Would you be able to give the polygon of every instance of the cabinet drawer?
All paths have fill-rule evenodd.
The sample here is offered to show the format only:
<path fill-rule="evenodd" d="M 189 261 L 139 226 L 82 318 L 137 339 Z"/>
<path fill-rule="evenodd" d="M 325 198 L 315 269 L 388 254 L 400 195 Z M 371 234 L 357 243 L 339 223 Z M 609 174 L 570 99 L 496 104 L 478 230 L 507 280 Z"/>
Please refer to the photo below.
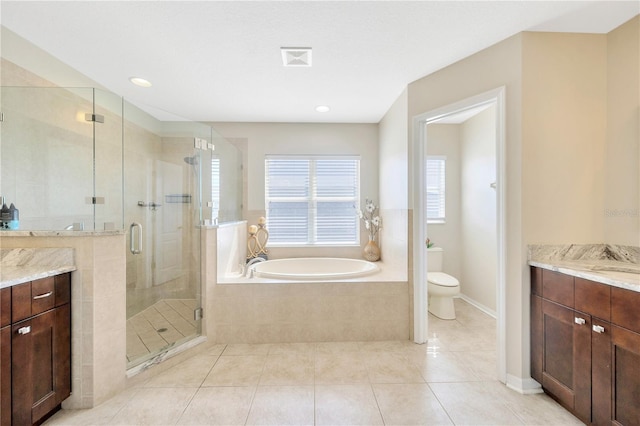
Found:
<path fill-rule="evenodd" d="M 611 287 L 611 322 L 616 325 L 626 328 L 640 334 L 640 309 L 637 308 L 640 306 L 640 293 L 616 287 Z"/>
<path fill-rule="evenodd" d="M 0 327 L 3 327 L 11 323 L 11 288 L 7 287 L 0 290 Z"/>
<path fill-rule="evenodd" d="M 573 308 L 574 306 L 574 277 L 550 270 L 544 269 L 542 272 L 542 294 L 543 298 L 556 302 L 565 306 Z"/>
<path fill-rule="evenodd" d="M 575 309 L 607 321 L 611 320 L 611 286 L 575 277 Z"/>
<path fill-rule="evenodd" d="M 23 284 L 16 285 L 12 287 L 12 322 L 16 322 L 41 313 L 53 308 L 55 305 L 55 277 L 48 277 Z"/>

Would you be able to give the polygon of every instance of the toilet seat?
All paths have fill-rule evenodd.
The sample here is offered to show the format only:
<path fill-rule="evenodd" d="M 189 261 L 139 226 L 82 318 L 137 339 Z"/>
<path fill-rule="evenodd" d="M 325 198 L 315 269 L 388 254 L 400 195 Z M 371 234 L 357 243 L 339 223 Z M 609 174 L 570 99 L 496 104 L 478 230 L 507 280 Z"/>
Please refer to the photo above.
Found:
<path fill-rule="evenodd" d="M 459 281 L 455 278 L 445 273 L 441 272 L 427 272 L 427 281 L 433 284 L 448 287 L 454 287 L 459 285 Z"/>

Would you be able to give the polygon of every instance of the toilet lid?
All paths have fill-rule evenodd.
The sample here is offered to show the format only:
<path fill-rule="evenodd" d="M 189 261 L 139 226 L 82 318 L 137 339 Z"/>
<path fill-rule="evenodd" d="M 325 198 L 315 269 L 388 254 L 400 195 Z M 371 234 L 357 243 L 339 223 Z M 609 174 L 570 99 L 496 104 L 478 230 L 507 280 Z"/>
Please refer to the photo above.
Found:
<path fill-rule="evenodd" d="M 455 278 L 445 273 L 439 272 L 429 272 L 427 277 L 428 281 L 434 284 L 444 286 L 450 287 L 454 287 L 459 285 L 459 281 Z"/>

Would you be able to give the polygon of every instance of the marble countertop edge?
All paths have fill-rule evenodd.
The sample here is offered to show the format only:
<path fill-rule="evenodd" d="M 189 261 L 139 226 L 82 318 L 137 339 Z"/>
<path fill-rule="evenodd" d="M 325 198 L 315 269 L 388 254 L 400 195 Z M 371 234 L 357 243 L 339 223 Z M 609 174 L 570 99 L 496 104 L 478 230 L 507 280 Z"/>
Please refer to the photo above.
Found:
<path fill-rule="evenodd" d="M 0 288 L 9 287 L 27 282 L 52 276 L 74 271 L 77 269 L 74 265 L 65 265 L 61 266 L 4 266 L 0 272 Z"/>
<path fill-rule="evenodd" d="M 566 274 L 572 276 L 589 280 L 633 291 L 640 292 L 640 274 L 635 272 L 627 272 L 619 270 L 594 270 L 589 268 L 589 266 L 581 264 L 577 262 L 563 261 L 539 261 L 529 260 L 529 265 Z"/>

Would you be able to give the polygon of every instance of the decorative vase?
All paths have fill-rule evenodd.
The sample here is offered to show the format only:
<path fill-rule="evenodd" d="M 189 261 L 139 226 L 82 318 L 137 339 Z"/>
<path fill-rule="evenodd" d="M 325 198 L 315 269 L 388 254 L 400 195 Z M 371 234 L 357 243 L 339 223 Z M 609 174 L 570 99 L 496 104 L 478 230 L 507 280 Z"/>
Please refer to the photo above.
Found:
<path fill-rule="evenodd" d="M 363 251 L 365 259 L 372 262 L 378 261 L 380 258 L 380 249 L 374 239 L 370 239 L 365 246 Z"/>

